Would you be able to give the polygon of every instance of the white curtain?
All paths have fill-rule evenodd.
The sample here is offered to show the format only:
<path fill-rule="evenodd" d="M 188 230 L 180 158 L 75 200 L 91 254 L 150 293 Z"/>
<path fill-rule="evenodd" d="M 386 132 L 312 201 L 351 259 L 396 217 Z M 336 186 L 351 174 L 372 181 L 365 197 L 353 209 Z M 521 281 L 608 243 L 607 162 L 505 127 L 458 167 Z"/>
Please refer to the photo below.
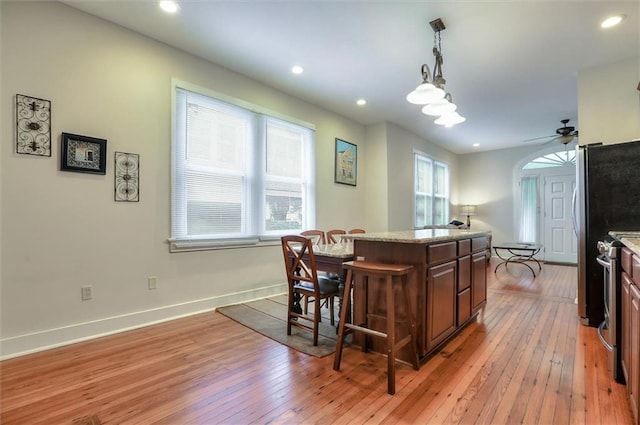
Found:
<path fill-rule="evenodd" d="M 527 176 L 521 178 L 520 184 L 521 192 L 521 207 L 520 228 L 519 241 L 535 243 L 537 242 L 538 228 L 538 176 Z"/>

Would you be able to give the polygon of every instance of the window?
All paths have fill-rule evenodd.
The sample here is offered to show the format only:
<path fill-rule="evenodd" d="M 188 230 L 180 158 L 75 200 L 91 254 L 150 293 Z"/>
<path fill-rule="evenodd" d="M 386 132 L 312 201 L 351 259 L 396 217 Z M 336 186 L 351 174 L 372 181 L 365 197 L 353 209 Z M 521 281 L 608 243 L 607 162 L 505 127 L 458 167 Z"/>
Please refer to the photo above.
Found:
<path fill-rule="evenodd" d="M 261 240 L 272 239 L 284 234 L 297 233 L 315 225 L 314 142 L 314 131 L 306 126 L 289 122 L 283 119 L 177 87 L 175 95 L 175 120 L 173 144 L 172 207 L 172 230 L 171 247 L 174 251 L 211 248 L 217 246 L 256 244 Z"/>
<path fill-rule="evenodd" d="M 421 154 L 414 153 L 414 187 L 415 209 L 414 227 L 419 228 L 430 225 L 434 225 L 447 224 L 449 215 L 449 170 L 446 164 L 433 160 Z"/>
<path fill-rule="evenodd" d="M 538 240 L 537 236 L 538 232 L 538 176 L 523 176 L 520 181 L 521 195 L 521 207 L 520 228 L 519 241 L 534 243 Z"/>
<path fill-rule="evenodd" d="M 566 165 L 566 164 L 575 165 L 575 150 L 567 150 L 565 151 L 555 152 L 536 158 L 532 160 L 523 167 L 523 169 L 536 169 L 541 168 L 560 167 Z"/>

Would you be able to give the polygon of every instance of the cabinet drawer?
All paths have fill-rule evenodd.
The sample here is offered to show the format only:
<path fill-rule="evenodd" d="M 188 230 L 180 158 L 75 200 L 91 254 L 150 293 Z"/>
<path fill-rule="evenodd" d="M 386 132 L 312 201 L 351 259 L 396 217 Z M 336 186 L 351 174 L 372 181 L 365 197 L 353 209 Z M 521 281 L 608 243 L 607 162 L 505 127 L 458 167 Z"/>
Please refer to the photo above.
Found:
<path fill-rule="evenodd" d="M 633 255 L 632 258 L 632 271 L 631 276 L 632 278 L 636 284 L 640 284 L 640 259 L 637 255 Z"/>
<path fill-rule="evenodd" d="M 477 252 L 483 250 L 484 250 L 488 247 L 488 243 L 487 238 L 486 236 L 482 237 L 472 238 L 472 252 Z"/>
<path fill-rule="evenodd" d="M 450 242 L 431 245 L 428 246 L 428 260 L 429 264 L 436 264 L 455 259 L 457 256 L 457 243 L 454 241 Z"/>
<path fill-rule="evenodd" d="M 622 269 L 630 275 L 632 274 L 632 255 L 633 255 L 632 251 L 628 248 L 624 247 L 622 250 L 622 256 L 621 261 Z"/>
<path fill-rule="evenodd" d="M 464 256 L 470 254 L 471 250 L 471 241 L 470 239 L 467 239 L 463 240 L 459 240 L 458 243 L 458 255 L 459 257 Z"/>

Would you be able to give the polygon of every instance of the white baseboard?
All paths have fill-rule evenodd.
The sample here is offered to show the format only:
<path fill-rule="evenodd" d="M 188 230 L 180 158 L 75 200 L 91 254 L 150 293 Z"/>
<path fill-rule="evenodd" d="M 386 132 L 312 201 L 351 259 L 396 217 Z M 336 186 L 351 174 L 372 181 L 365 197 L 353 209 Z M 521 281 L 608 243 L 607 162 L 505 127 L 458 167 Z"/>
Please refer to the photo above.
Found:
<path fill-rule="evenodd" d="M 142 311 L 59 327 L 2 339 L 0 341 L 0 360 L 12 358 L 92 339 L 180 318 L 209 311 L 213 311 L 218 307 L 246 302 L 287 292 L 287 284 L 283 283 L 265 287 L 172 305 Z"/>

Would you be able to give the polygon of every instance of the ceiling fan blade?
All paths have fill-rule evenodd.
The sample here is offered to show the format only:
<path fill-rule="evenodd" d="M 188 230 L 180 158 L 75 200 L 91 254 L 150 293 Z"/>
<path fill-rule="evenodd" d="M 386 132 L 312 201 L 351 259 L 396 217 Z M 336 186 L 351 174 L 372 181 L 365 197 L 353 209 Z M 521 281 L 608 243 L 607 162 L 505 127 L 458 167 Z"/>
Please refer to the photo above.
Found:
<path fill-rule="evenodd" d="M 549 136 L 544 136 L 535 138 L 527 139 L 523 140 L 523 142 L 528 142 L 545 139 L 552 137 L 556 137 L 556 135 L 547 135 Z"/>

